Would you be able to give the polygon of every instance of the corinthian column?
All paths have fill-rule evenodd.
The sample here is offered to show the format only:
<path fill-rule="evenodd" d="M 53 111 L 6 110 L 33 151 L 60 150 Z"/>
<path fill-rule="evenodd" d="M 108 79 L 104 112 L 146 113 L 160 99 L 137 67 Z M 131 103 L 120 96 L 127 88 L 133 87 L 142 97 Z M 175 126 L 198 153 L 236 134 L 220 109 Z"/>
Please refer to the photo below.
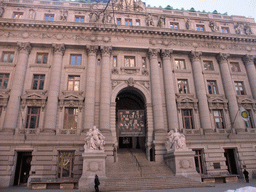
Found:
<path fill-rule="evenodd" d="M 64 44 L 52 44 L 53 48 L 54 56 L 51 71 L 50 83 L 48 91 L 48 97 L 46 109 L 44 132 L 55 132 L 57 115 L 58 104 L 58 100 L 60 88 L 61 78 L 62 63 L 64 52 L 65 52 L 65 48 Z"/>
<path fill-rule="evenodd" d="M 88 55 L 87 74 L 87 79 L 85 93 L 85 108 L 84 125 L 84 129 L 88 130 L 88 129 L 92 128 L 94 124 L 95 104 L 95 95 L 96 75 L 96 55 L 98 48 L 98 46 L 89 46 L 87 49 Z"/>
<path fill-rule="evenodd" d="M 197 97 L 199 101 L 199 108 L 201 127 L 204 129 L 212 129 L 211 124 L 211 122 L 209 108 L 206 93 L 204 77 L 203 78 L 201 63 L 201 57 L 202 53 L 200 52 L 191 52 L 190 55 L 191 62 L 192 64 L 194 81 L 196 93 Z"/>
<path fill-rule="evenodd" d="M 228 100 L 229 108 L 229 112 L 231 120 L 232 123 L 233 121 L 233 125 L 231 125 L 235 128 L 244 128 L 245 126 L 245 122 L 244 124 L 243 120 L 240 115 L 237 115 L 237 113 L 239 109 L 237 103 L 236 95 L 236 91 L 234 89 L 234 83 L 230 74 L 230 69 L 228 63 L 229 54 L 220 53 L 217 57 L 220 67 L 220 69 L 223 85 L 226 97 Z"/>
<path fill-rule="evenodd" d="M 111 83 L 110 58 L 112 47 L 106 47 L 104 46 L 102 50 L 102 57 L 101 76 L 100 103 L 100 130 L 105 130 L 110 131 L 110 103 L 111 87 Z"/>
<path fill-rule="evenodd" d="M 158 53 L 159 53 L 157 49 L 149 49 L 149 52 L 148 52 L 150 60 L 150 73 L 151 85 L 151 89 L 153 108 L 153 113 L 154 127 L 154 131 L 156 132 L 160 131 L 160 132 L 164 131 L 164 126 L 163 109 L 162 96 L 161 91 L 161 87 L 160 80 L 158 63 L 157 59 Z"/>
<path fill-rule="evenodd" d="M 174 87 L 172 81 L 173 83 L 173 73 L 171 67 L 171 59 L 170 61 L 172 50 L 163 50 L 162 54 L 163 62 L 163 73 L 164 77 L 165 95 L 167 109 L 167 113 L 168 125 L 169 130 L 179 128 L 178 122 L 177 109 L 175 95 Z"/>
<path fill-rule="evenodd" d="M 247 55 L 243 57 L 243 60 L 246 68 L 249 81 L 252 93 L 254 99 L 256 99 L 256 71 L 254 63 L 254 58 L 256 57 L 251 55 Z"/>
<path fill-rule="evenodd" d="M 30 43 L 26 42 L 27 43 L 19 42 L 18 43 L 18 48 L 19 52 L 18 61 L 13 81 L 10 96 L 8 103 L 7 108 L 5 119 L 4 128 L 7 131 L 15 130 L 15 129 L 17 125 L 19 111 L 20 103 L 20 97 L 22 93 L 26 74 L 26 70 L 28 61 L 28 59 L 31 49 Z"/>

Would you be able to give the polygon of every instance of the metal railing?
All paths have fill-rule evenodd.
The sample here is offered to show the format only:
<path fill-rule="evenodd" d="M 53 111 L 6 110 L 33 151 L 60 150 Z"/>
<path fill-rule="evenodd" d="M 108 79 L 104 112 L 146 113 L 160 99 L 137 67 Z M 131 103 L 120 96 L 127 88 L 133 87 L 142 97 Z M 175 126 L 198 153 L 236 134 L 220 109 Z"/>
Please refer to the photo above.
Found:
<path fill-rule="evenodd" d="M 142 178 L 142 167 L 137 159 L 137 158 L 133 153 L 131 149 L 130 148 L 130 152 L 134 158 L 136 162 L 136 167 L 137 165 L 139 172 L 140 170 L 140 175 Z"/>

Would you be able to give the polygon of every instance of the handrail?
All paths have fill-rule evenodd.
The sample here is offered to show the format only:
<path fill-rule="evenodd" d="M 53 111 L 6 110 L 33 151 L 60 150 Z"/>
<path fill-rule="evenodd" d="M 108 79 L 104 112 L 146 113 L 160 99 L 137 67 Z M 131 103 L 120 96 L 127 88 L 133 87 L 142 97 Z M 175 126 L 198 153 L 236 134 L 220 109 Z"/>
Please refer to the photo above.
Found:
<path fill-rule="evenodd" d="M 139 172 L 140 170 L 140 175 L 142 178 L 142 168 L 138 160 L 137 159 L 137 158 L 132 152 L 130 148 L 130 152 L 135 159 L 136 163 L 136 167 L 137 165 Z"/>

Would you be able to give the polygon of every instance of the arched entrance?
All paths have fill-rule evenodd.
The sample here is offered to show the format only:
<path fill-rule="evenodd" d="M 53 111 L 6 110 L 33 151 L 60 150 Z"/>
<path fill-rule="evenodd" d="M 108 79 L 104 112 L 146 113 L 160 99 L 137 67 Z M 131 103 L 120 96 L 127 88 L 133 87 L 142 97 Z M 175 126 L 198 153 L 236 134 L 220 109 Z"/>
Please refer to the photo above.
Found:
<path fill-rule="evenodd" d="M 145 137 L 147 128 L 146 125 L 146 111 L 145 98 L 142 92 L 136 88 L 132 87 L 126 87 L 119 92 L 116 98 L 116 123 L 118 147 L 121 148 L 140 149 L 145 150 Z"/>

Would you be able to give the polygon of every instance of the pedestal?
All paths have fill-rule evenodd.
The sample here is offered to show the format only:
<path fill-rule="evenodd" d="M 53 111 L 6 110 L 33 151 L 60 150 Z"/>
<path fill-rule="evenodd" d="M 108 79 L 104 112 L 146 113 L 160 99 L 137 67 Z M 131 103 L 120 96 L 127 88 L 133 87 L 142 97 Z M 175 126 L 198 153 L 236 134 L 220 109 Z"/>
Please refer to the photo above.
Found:
<path fill-rule="evenodd" d="M 104 182 L 101 181 L 104 181 L 106 178 L 105 166 L 106 158 L 106 153 L 102 150 L 88 150 L 82 154 L 83 160 L 83 172 L 81 177 L 79 181 L 79 189 L 86 189 L 86 191 L 94 191 L 94 182 L 95 174 L 97 174 L 99 178 L 101 185 L 98 187 L 101 187 L 102 186 Z"/>
<path fill-rule="evenodd" d="M 201 182 L 201 178 L 200 174 L 196 171 L 194 157 L 195 153 L 196 152 L 187 150 L 185 151 L 175 151 L 169 152 L 165 155 L 164 156 L 164 160 L 167 165 L 168 166 L 169 166 L 175 175 L 176 176 L 183 176 L 188 178 L 192 180 Z"/>

